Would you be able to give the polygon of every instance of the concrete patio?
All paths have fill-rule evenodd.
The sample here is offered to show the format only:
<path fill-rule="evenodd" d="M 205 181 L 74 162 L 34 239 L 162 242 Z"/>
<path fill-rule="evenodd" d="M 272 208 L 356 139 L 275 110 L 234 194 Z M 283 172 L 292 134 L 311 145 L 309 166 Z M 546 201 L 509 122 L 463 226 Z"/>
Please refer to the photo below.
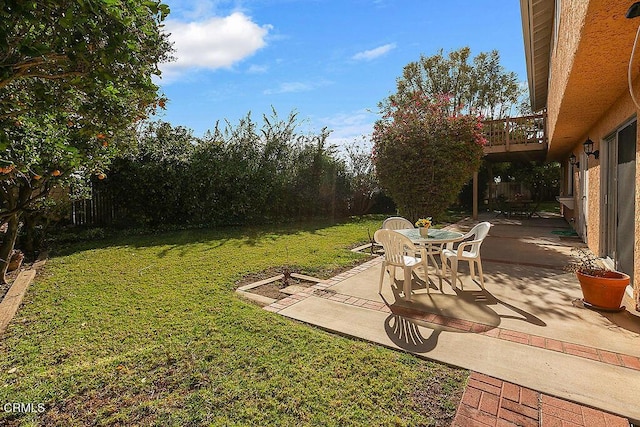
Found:
<path fill-rule="evenodd" d="M 551 215 L 536 219 L 496 218 L 488 215 L 481 220 L 488 220 L 494 224 L 481 250 L 486 285 L 484 290 L 468 276 L 467 262 L 461 264 L 463 289 L 453 289 L 447 280 L 443 280 L 443 293 L 437 289 L 438 281 L 432 268 L 429 294 L 422 274 L 414 281 L 412 302 L 403 301 L 399 293 L 402 288 L 402 271 L 398 270 L 396 286 L 390 286 L 390 276 L 386 275 L 381 296 L 377 291 L 382 258 L 378 257 L 354 269 L 266 307 L 285 316 L 342 334 L 363 339 L 429 359 L 464 368 L 556 398 L 603 410 L 633 420 L 640 420 L 640 407 L 636 404 L 640 387 L 640 316 L 631 300 L 625 301 L 628 310 L 618 313 L 597 312 L 582 307 L 580 287 L 574 275 L 562 270 L 571 258 L 571 247 L 583 245 L 579 240 L 562 237 L 551 232 L 568 228 L 563 218 Z M 466 220 L 451 228 L 467 231 L 474 223 Z"/>

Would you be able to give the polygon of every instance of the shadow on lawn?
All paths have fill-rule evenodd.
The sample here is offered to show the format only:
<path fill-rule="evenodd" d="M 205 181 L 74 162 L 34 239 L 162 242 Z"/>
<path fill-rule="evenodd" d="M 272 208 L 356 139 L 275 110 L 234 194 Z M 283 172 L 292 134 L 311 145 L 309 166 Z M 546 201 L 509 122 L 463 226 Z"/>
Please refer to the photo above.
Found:
<path fill-rule="evenodd" d="M 158 256 L 163 257 L 177 250 L 183 251 L 179 256 L 186 256 L 190 254 L 188 249 L 193 245 L 210 243 L 210 249 L 218 248 L 232 241 L 237 241 L 243 245 L 254 246 L 275 240 L 281 236 L 294 235 L 304 233 L 319 234 L 321 230 L 348 223 L 357 224 L 374 220 L 382 222 L 386 215 L 368 215 L 361 217 L 353 217 L 332 221 L 324 219 L 300 221 L 292 223 L 238 226 L 202 227 L 185 228 L 177 230 L 155 229 L 79 229 L 64 232 L 64 237 L 57 239 L 55 235 L 50 244 L 54 252 L 51 256 L 64 256 L 79 252 L 96 249 L 126 246 L 137 248 L 145 248 L 157 246 L 167 246 Z M 367 239 L 365 234 L 362 239 Z"/>

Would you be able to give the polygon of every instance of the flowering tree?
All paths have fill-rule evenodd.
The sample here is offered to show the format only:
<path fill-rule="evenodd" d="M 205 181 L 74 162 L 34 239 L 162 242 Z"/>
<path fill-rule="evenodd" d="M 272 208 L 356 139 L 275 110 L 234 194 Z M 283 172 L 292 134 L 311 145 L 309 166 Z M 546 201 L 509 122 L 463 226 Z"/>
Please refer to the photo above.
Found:
<path fill-rule="evenodd" d="M 482 132 L 482 124 L 479 117 L 475 116 L 458 114 L 455 108 L 453 116 L 448 113 L 452 110 L 451 99 L 446 96 L 430 98 L 420 92 L 415 92 L 402 98 L 402 102 L 391 101 L 384 106 L 384 117 L 375 124 L 373 136 L 376 173 L 382 187 L 386 189 L 396 204 L 401 214 L 413 221 L 420 217 L 430 216 L 437 220 L 456 199 L 462 187 L 479 168 L 483 153 L 482 148 L 485 142 Z"/>
<path fill-rule="evenodd" d="M 4 282 L 7 263 L 14 246 L 21 218 L 40 209 L 54 187 L 68 184 L 70 180 L 96 175 L 104 178 L 104 170 L 114 156 L 135 145 L 135 124 L 164 103 L 151 77 L 160 73 L 156 64 L 169 58 L 170 45 L 159 27 L 170 10 L 159 0 L 88 0 L 82 1 L 60 0 L 10 0 L 0 4 L 0 104 L 0 224 L 8 226 L 0 245 L 0 282 Z"/>

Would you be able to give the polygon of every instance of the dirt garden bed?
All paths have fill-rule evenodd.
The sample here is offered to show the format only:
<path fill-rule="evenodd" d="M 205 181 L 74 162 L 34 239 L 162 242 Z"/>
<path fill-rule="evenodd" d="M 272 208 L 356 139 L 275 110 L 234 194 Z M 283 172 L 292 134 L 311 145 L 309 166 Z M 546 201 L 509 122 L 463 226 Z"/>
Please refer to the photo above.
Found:
<path fill-rule="evenodd" d="M 364 258 L 349 265 L 333 269 L 327 269 L 316 271 L 312 275 L 308 275 L 302 272 L 298 268 L 284 267 L 272 267 L 256 273 L 252 273 L 245 276 L 240 280 L 236 282 L 236 290 L 240 292 L 246 292 L 277 301 L 314 285 L 319 282 L 328 279 L 353 268 L 370 260 L 370 258 Z M 285 279 L 285 273 L 288 273 Z"/>

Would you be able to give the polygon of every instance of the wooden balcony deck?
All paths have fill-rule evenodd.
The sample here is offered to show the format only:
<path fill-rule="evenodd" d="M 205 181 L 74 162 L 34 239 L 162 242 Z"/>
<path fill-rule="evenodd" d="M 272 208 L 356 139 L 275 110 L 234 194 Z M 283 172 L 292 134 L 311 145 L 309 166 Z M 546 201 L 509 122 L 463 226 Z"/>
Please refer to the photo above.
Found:
<path fill-rule="evenodd" d="M 484 121 L 483 131 L 487 142 L 484 148 L 485 158 L 491 162 L 532 161 L 543 161 L 546 157 L 548 146 L 546 123 L 546 113 L 533 115 Z"/>

